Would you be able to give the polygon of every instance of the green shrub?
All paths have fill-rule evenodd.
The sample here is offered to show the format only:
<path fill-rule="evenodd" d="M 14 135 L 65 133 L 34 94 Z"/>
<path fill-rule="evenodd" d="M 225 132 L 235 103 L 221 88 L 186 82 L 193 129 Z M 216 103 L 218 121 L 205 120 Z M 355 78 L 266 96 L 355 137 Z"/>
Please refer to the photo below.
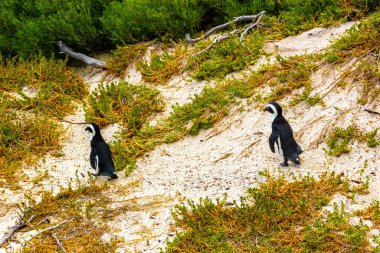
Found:
<path fill-rule="evenodd" d="M 279 26 L 273 30 L 281 30 L 281 35 L 291 35 L 310 28 L 314 25 L 329 25 L 347 19 L 358 19 L 365 13 L 373 12 L 378 7 L 377 0 L 349 0 L 345 1 L 325 0 L 281 0 L 254 0 L 250 1 L 242 0 L 231 1 L 215 0 L 115 0 L 69 0 L 65 1 L 55 0 L 5 0 L 0 2 L 0 50 L 4 55 L 15 54 L 27 57 L 36 52 L 42 51 L 46 56 L 56 52 L 56 41 L 62 40 L 77 51 L 86 53 L 96 50 L 105 50 L 109 48 L 114 48 L 118 44 L 133 43 L 156 38 L 165 40 L 169 38 L 180 39 L 187 33 L 193 34 L 228 21 L 240 15 L 252 15 L 265 10 L 269 19 L 274 18 L 279 22 L 271 22 Z"/>
<path fill-rule="evenodd" d="M 141 72 L 143 80 L 150 83 L 157 84 L 165 85 L 175 74 L 180 74 L 183 69 L 183 62 L 185 58 L 189 56 L 188 51 L 180 45 L 175 47 L 173 54 L 166 51 L 162 53 L 153 52 L 149 61 L 139 61 L 137 65 L 138 70 Z"/>
<path fill-rule="evenodd" d="M 130 45 L 119 47 L 117 47 L 117 49 L 113 51 L 114 57 L 110 59 L 107 63 L 107 70 L 111 73 L 121 78 L 123 78 L 128 67 L 136 61 L 142 58 L 144 55 L 146 51 L 146 46 L 143 44 L 139 44 L 135 45 Z"/>
<path fill-rule="evenodd" d="M 147 86 L 133 85 L 126 82 L 121 82 L 117 84 L 113 83 L 100 85 L 96 91 L 89 97 L 86 109 L 86 122 L 94 122 L 102 126 L 111 123 L 119 122 L 128 129 L 127 131 L 133 134 L 140 129 L 150 115 L 164 109 L 164 102 L 160 99 L 158 90 L 148 88 Z"/>
<path fill-rule="evenodd" d="M 248 189 L 247 196 L 240 199 L 239 204 L 228 205 L 222 200 L 213 201 L 209 198 L 201 199 L 198 204 L 189 200 L 187 205 L 177 205 L 173 213 L 173 217 L 178 230 L 173 240 L 167 242 L 166 252 L 315 252 L 340 251 L 344 242 L 345 252 L 370 252 L 357 250 L 364 249 L 369 245 L 366 235 L 368 228 L 363 225 L 353 226 L 348 222 L 349 214 L 342 208 L 335 207 L 334 211 L 327 214 L 327 218 L 323 217 L 322 207 L 327 205 L 336 193 L 347 194 L 351 191 L 348 185 L 348 180 L 339 175 L 324 173 L 318 180 L 309 176 L 301 177 L 296 177 L 291 181 L 287 181 L 282 174 L 276 178 L 264 172 L 265 180 L 260 180 L 257 187 Z"/>
<path fill-rule="evenodd" d="M 6 91 L 17 92 L 24 99 L 12 100 L 12 107 L 27 110 L 32 110 L 45 113 L 51 116 L 63 116 L 73 111 L 75 108 L 71 101 L 78 101 L 84 98 L 87 94 L 88 90 L 81 77 L 73 73 L 73 70 L 66 67 L 66 61 L 60 60 L 49 59 L 42 57 L 34 57 L 28 60 L 24 60 L 20 58 L 15 58 L 4 60 L 0 57 L 0 90 Z M 35 96 L 29 97 L 22 92 L 23 87 L 28 87 L 36 92 Z"/>
<path fill-rule="evenodd" d="M 0 21 L 6 25 L 0 27 L 0 31 L 2 35 L 0 38 L 0 48 L 1 52 L 7 55 L 10 53 L 19 55 L 26 58 L 35 53 L 41 52 L 46 56 L 54 54 L 57 50 L 56 44 L 59 40 L 63 41 L 78 51 L 87 52 L 94 50 L 99 50 L 103 45 L 107 47 L 106 40 L 102 39 L 101 24 L 98 19 L 107 4 L 114 0 L 101 1 L 99 0 L 80 0 L 60 1 L 56 0 L 52 1 L 18 0 L 6 0 L 0 6 Z"/>
<path fill-rule="evenodd" d="M 59 142 L 63 133 L 63 129 L 61 125 L 56 123 L 44 115 L 37 115 L 19 116 L 14 113 L 10 113 L 4 103 L 5 97 L 0 93 L 0 147 L 0 170 L 2 171 L 1 176 L 12 177 L 14 173 L 22 168 L 25 164 L 32 165 L 36 162 L 36 160 L 51 150 L 55 150 L 59 149 Z M 12 182 L 9 179 L 7 183 Z"/>
<path fill-rule="evenodd" d="M 120 2 L 114 2 L 105 10 L 104 14 L 101 18 L 104 30 L 107 35 L 113 43 L 129 43 L 161 37 L 167 36 L 174 37 L 182 37 L 185 33 L 193 31 L 198 27 L 202 18 L 201 14 L 201 10 L 197 5 L 195 0 L 157 0 L 153 1 L 145 0 L 131 0 Z"/>

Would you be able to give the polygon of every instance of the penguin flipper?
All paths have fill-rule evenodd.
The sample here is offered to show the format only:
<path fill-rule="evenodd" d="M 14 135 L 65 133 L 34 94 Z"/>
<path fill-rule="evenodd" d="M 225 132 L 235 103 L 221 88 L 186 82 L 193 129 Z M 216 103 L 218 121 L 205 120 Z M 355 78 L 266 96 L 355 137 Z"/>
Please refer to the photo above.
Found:
<path fill-rule="evenodd" d="M 272 132 L 269 138 L 269 145 L 272 152 L 275 153 L 275 144 L 276 142 L 278 146 L 277 138 L 278 140 L 279 135 L 277 131 L 272 131 Z"/>
<path fill-rule="evenodd" d="M 95 171 L 96 169 L 96 162 L 97 150 L 94 146 L 93 148 L 92 146 L 90 156 L 90 162 L 91 166 Z"/>

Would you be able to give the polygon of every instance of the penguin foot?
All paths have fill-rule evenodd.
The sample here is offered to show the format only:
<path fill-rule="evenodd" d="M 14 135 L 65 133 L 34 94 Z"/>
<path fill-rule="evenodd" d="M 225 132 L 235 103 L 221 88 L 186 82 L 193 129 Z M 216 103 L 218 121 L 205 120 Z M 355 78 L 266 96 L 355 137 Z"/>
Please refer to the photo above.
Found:
<path fill-rule="evenodd" d="M 286 162 L 284 162 L 279 164 L 281 165 L 279 166 L 283 167 L 287 167 L 290 165 Z"/>

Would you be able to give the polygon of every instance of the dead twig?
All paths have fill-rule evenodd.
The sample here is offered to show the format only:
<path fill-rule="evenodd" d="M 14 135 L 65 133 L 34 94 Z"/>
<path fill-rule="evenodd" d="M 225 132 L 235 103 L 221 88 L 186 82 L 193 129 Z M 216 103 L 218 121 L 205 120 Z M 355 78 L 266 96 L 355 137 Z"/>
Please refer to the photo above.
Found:
<path fill-rule="evenodd" d="M 379 112 L 367 109 L 364 109 L 364 111 L 368 112 L 368 113 L 380 115 L 380 113 Z"/>
<path fill-rule="evenodd" d="M 252 151 L 253 146 L 259 142 L 261 140 L 259 139 L 257 140 L 256 140 L 250 144 L 250 145 L 243 149 L 234 161 L 240 160 L 244 157 L 248 157 L 249 155 Z"/>
<path fill-rule="evenodd" d="M 258 25 L 265 12 L 266 11 L 261 11 L 259 14 L 255 15 L 247 15 L 238 17 L 231 21 L 215 27 L 211 29 L 204 35 L 198 38 L 194 39 L 191 38 L 189 34 L 186 34 L 186 40 L 190 43 L 194 43 L 199 41 L 208 37 L 213 33 L 230 25 L 241 21 L 250 20 L 253 22 L 243 27 L 240 37 L 240 44 L 252 54 L 253 52 L 242 42 L 244 38 L 244 37 L 248 32 L 250 30 L 254 27 Z M 228 38 L 232 35 L 238 32 L 240 32 L 240 30 L 236 29 L 231 32 L 222 34 L 215 38 L 211 44 L 204 49 L 197 53 L 192 56 L 193 57 L 203 53 L 211 48 L 217 43 L 222 41 Z"/>
<path fill-rule="evenodd" d="M 24 241 L 21 247 L 21 249 L 26 246 L 26 244 L 32 240 L 39 235 L 46 232 L 47 231 L 49 231 L 55 229 L 64 224 L 68 222 L 69 222 L 69 220 L 65 220 L 65 221 L 59 223 L 53 226 L 43 229 L 36 234 L 32 236 L 28 239 Z"/>
<path fill-rule="evenodd" d="M 26 213 L 33 208 L 28 208 L 27 210 L 23 212 L 16 225 L 0 240 L 0 247 L 11 237 L 12 237 L 15 232 L 27 226 L 27 224 L 31 222 L 33 220 L 34 216 L 31 216 L 26 222 L 22 223 L 23 218 L 24 218 Z"/>
<path fill-rule="evenodd" d="M 66 251 L 63 246 L 59 239 L 52 233 L 51 234 L 51 235 L 55 240 L 57 244 L 60 248 L 63 253 L 66 253 Z"/>
<path fill-rule="evenodd" d="M 214 164 L 220 161 L 229 157 L 233 155 L 233 153 L 226 153 L 219 158 L 211 162 Z"/>
<path fill-rule="evenodd" d="M 93 58 L 81 53 L 78 53 L 74 51 L 61 41 L 58 41 L 57 46 L 59 47 L 60 53 L 65 53 L 69 55 L 71 57 L 78 60 L 83 62 L 89 65 L 100 68 L 106 68 L 106 62 L 100 61 L 94 58 Z"/>
<path fill-rule="evenodd" d="M 240 16 L 231 21 L 225 23 L 218 26 L 214 27 L 211 29 L 204 35 L 200 37 L 195 39 L 191 39 L 190 34 L 186 34 L 186 40 L 190 43 L 194 43 L 199 41 L 208 37 L 212 34 L 218 30 L 222 29 L 230 25 L 241 21 L 254 20 L 255 20 L 262 16 L 265 12 L 266 11 L 261 11 L 259 14 L 255 15 L 246 15 Z"/>

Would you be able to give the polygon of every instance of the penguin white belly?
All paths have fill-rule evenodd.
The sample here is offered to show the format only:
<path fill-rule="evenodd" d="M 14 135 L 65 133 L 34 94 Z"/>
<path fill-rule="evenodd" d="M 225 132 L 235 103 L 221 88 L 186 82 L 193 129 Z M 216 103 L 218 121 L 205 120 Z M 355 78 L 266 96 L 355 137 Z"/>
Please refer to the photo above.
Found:
<path fill-rule="evenodd" d="M 97 154 L 95 157 L 95 168 L 96 174 L 99 174 L 99 158 Z"/>

